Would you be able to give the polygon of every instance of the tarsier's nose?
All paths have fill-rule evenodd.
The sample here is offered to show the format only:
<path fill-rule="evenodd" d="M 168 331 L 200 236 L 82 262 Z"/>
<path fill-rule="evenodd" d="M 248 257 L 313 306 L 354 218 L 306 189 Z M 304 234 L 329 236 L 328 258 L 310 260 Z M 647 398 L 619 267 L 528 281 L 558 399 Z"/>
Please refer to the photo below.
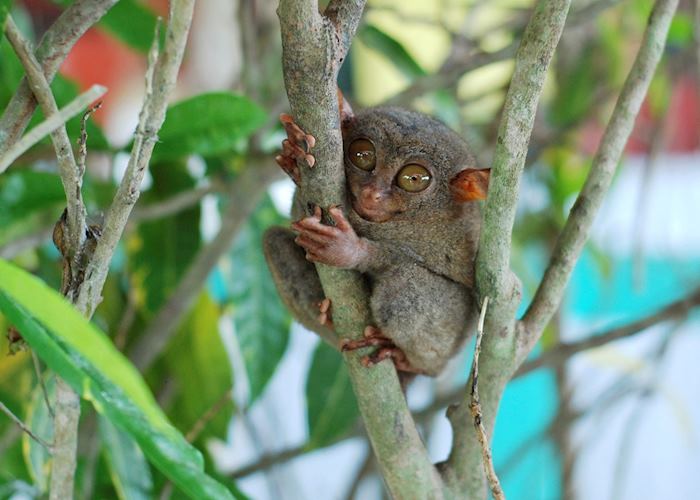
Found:
<path fill-rule="evenodd" d="M 367 186 L 362 189 L 360 198 L 362 203 L 366 205 L 372 206 L 377 205 L 381 203 L 385 197 L 385 192 L 382 190 L 371 186 Z"/>

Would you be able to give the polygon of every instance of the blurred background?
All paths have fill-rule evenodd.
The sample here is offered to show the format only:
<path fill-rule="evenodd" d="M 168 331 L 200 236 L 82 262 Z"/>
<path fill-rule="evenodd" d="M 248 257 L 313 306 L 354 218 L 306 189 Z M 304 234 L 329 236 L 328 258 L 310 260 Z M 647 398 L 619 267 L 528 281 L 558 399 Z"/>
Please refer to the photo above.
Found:
<path fill-rule="evenodd" d="M 294 322 L 278 299 L 261 252 L 260 236 L 269 225 L 287 224 L 293 185 L 279 173 L 273 158 L 284 135 L 277 116 L 288 109 L 282 78 L 276 2 L 265 0 L 201 0 L 198 5 L 177 89 L 136 208 L 112 266 L 95 322 L 136 362 L 170 420 L 202 450 L 210 473 L 233 480 L 242 492 L 256 499 L 379 499 L 386 496 L 363 431 L 347 374 L 339 356 Z M 614 183 L 568 289 L 565 302 L 535 351 L 544 361 L 510 383 L 501 406 L 494 437 L 495 464 L 508 497 L 515 500 L 700 498 L 700 335 L 696 305 L 700 273 L 700 122 L 698 4 L 683 0 L 671 27 L 668 43 Z M 483 168 L 489 166 L 515 51 L 532 7 L 531 0 L 370 0 L 339 84 L 355 108 L 385 104 L 411 107 L 437 116 L 470 142 Z M 511 265 L 524 284 L 523 309 L 533 294 L 567 214 L 583 182 L 619 90 L 636 53 L 653 2 L 645 0 L 575 0 L 538 111 L 520 198 Z M 157 16 L 167 17 L 167 0 L 122 0 L 75 45 L 52 85 L 59 107 L 96 82 L 110 88 L 90 125 L 85 196 L 91 217 L 98 221 L 123 173 L 144 90 L 145 54 L 152 40 Z M 0 180 L 0 254 L 60 288 L 60 259 L 49 235 L 65 204 L 51 145 L 47 139 L 26 153 Z M 181 498 L 133 447 L 114 447 L 99 426 L 93 408 L 83 405 L 77 498 Z M 437 379 L 418 378 L 408 390 L 408 398 L 435 462 L 446 458 L 452 437 L 443 410 L 459 398 L 468 374 L 472 345 Z M 46 491 L 47 456 L 8 420 L 0 416 L 0 498 L 42 498 Z M 0 339 L 0 399 L 42 436 L 49 421 L 30 354 L 16 349 L 4 335 Z M 15 0 L 11 13 L 25 35 L 36 42 L 71 0 Z M 5 108 L 24 71 L 5 39 L 0 42 L 0 110 Z M 149 339 L 165 331 L 169 341 L 163 352 L 143 351 Z M 667 305 L 690 296 L 674 314 L 655 315 Z M 80 118 L 69 122 L 69 134 L 76 139 Z M 614 330 L 646 317 L 648 321 L 627 330 Z"/>

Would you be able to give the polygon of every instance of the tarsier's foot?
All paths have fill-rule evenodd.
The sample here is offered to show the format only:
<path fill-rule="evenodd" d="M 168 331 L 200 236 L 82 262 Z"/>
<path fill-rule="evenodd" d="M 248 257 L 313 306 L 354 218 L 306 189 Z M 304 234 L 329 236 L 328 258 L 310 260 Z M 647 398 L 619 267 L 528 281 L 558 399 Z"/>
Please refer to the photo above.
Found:
<path fill-rule="evenodd" d="M 325 298 L 318 304 L 319 310 L 319 315 L 317 319 L 320 324 L 332 329 L 333 325 L 331 313 L 331 302 L 329 298 Z"/>
<path fill-rule="evenodd" d="M 367 326 L 363 333 L 363 338 L 354 340 L 344 339 L 341 345 L 341 351 L 345 352 L 346 351 L 354 350 L 366 347 L 393 347 L 394 345 L 393 341 L 383 336 L 381 332 L 378 328 L 371 326 Z"/>
<path fill-rule="evenodd" d="M 397 370 L 406 372 L 419 373 L 415 368 L 411 366 L 404 352 L 394 344 L 392 340 L 384 336 L 380 330 L 373 326 L 367 326 L 364 331 L 362 339 L 350 340 L 344 340 L 340 348 L 343 352 L 360 348 L 374 346 L 379 347 L 376 351 L 370 355 L 363 357 L 361 361 L 364 367 L 368 367 L 372 366 L 386 359 L 392 359 Z"/>
<path fill-rule="evenodd" d="M 280 115 L 280 119 L 285 129 L 288 138 L 283 141 L 282 146 L 282 153 L 275 158 L 278 164 L 292 179 L 298 185 L 300 181 L 300 174 L 297 162 L 299 160 L 305 161 L 312 168 L 315 163 L 315 158 L 310 152 L 315 145 L 315 138 L 311 135 L 304 132 L 294 121 L 293 117 L 284 113 Z"/>

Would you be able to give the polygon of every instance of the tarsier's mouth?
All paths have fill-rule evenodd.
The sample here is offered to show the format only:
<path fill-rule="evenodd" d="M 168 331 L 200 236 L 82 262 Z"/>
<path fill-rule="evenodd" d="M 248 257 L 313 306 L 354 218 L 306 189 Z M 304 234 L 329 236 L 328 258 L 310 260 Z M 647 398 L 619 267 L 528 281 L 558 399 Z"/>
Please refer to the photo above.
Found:
<path fill-rule="evenodd" d="M 361 218 L 370 222 L 378 223 L 387 222 L 400 213 L 396 211 L 389 211 L 381 209 L 374 209 L 365 207 L 361 204 L 353 197 L 352 202 L 352 206 L 354 210 Z"/>

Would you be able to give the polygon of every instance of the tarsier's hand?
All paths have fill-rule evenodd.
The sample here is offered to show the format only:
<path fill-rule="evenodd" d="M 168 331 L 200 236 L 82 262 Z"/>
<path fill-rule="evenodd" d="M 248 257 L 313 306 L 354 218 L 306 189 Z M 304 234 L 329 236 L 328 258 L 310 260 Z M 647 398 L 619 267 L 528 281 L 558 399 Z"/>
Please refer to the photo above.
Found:
<path fill-rule="evenodd" d="M 330 208 L 329 213 L 336 225 L 330 226 L 321 223 L 321 209 L 317 205 L 313 215 L 292 223 L 293 229 L 300 233 L 294 241 L 306 250 L 306 258 L 311 261 L 342 268 L 355 268 L 367 257 L 368 247 L 368 241 L 358 236 L 343 214 L 341 209 L 336 206 Z"/>
<path fill-rule="evenodd" d="M 281 154 L 275 158 L 278 164 L 291 178 L 298 185 L 300 181 L 300 174 L 297 162 L 299 160 L 306 162 L 309 167 L 313 167 L 315 163 L 315 158 L 310 152 L 315 144 L 315 138 L 311 135 L 306 133 L 296 124 L 291 116 L 284 113 L 280 115 L 280 119 L 285 129 L 288 138 L 283 141 Z"/>

